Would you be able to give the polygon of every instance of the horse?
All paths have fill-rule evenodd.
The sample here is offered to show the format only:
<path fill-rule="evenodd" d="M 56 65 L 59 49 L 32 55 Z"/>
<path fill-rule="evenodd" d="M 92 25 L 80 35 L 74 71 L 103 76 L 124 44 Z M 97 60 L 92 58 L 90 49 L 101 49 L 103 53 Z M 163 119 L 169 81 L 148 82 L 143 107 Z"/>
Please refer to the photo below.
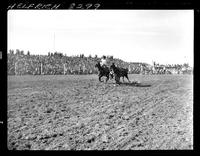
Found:
<path fill-rule="evenodd" d="M 126 68 L 122 68 L 116 67 L 114 63 L 112 63 L 112 66 L 111 64 L 110 69 L 114 72 L 116 84 L 117 82 L 119 85 L 120 81 L 120 77 L 122 77 L 123 78 L 123 82 L 124 82 L 124 77 L 126 77 L 130 84 L 130 81 L 128 77 L 128 68 L 124 69 Z"/>
<path fill-rule="evenodd" d="M 101 77 L 105 76 L 106 78 L 106 83 L 108 81 L 110 76 L 111 76 L 112 79 L 113 77 L 112 71 L 111 73 L 110 70 L 107 66 L 104 66 L 102 67 L 99 61 L 95 66 L 96 69 L 97 67 L 99 71 L 98 75 L 99 77 L 99 81 L 102 82 L 101 79 Z"/>

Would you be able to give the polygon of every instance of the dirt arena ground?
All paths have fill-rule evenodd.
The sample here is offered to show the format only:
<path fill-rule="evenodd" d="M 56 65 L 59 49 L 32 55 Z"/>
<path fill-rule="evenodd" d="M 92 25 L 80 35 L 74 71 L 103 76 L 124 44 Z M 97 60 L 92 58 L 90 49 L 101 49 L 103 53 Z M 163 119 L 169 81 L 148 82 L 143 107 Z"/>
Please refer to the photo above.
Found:
<path fill-rule="evenodd" d="M 109 80 L 107 84 L 98 82 L 98 75 L 66 75 L 60 76 L 8 76 L 8 94 L 7 115 L 8 127 L 7 146 L 9 150 L 145 150 L 168 149 L 193 149 L 193 75 L 129 75 L 131 81 L 139 80 L 141 84 L 137 86 L 127 83 L 119 85 L 115 85 L 113 80 Z"/>

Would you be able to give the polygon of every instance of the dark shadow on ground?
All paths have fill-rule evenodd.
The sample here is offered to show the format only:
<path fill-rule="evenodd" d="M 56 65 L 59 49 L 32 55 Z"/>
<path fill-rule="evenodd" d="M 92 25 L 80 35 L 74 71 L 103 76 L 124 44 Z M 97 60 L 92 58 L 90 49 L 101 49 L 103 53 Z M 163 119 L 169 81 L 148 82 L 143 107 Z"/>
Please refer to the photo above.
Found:
<path fill-rule="evenodd" d="M 151 85 L 149 84 L 145 84 L 133 82 L 128 83 L 130 82 L 122 82 L 118 85 L 123 86 L 128 86 L 141 87 L 151 87 Z"/>
<path fill-rule="evenodd" d="M 115 82 L 108 82 L 110 81 L 107 82 L 103 81 L 98 83 L 102 84 L 100 83 L 107 85 L 105 84 L 109 85 L 107 84 L 113 84 L 121 86 L 127 86 L 140 87 L 151 87 L 151 85 L 149 84 L 145 84 L 134 82 L 129 82 L 131 83 L 127 82 L 121 82 L 118 84 Z"/>

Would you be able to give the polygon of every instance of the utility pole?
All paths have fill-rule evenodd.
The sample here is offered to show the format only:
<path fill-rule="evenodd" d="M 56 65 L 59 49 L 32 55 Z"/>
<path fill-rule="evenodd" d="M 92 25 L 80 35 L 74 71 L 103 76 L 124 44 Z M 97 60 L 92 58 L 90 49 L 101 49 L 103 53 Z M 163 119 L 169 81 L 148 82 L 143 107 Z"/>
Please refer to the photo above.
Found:
<path fill-rule="evenodd" d="M 41 75 L 43 75 L 43 64 L 41 62 Z"/>

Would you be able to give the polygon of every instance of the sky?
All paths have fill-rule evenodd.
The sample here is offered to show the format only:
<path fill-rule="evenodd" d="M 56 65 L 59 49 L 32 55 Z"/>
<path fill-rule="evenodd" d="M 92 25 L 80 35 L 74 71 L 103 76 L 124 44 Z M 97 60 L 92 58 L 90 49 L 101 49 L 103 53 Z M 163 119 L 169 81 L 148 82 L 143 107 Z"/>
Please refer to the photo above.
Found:
<path fill-rule="evenodd" d="M 38 54 L 47 55 L 48 53 L 57 51 L 67 55 L 67 56 L 83 54 L 86 56 L 97 54 L 100 58 L 103 55 L 110 55 L 128 62 L 143 62 L 152 64 L 152 60 L 162 64 L 181 64 L 186 62 L 193 66 L 193 62 L 194 18 L 194 14 L 193 10 L 8 10 L 8 27 L 7 31 L 8 39 L 8 50 L 11 49 L 15 50 L 18 49 L 31 52 L 31 54 Z"/>

